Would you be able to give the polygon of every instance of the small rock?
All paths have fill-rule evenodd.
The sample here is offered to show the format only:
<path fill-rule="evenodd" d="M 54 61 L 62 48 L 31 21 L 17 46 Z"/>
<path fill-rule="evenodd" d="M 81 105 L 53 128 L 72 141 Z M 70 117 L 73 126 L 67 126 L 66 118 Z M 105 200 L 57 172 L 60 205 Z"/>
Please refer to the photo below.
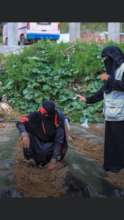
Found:
<path fill-rule="evenodd" d="M 0 111 L 5 113 L 6 114 L 11 114 L 13 110 L 12 111 L 12 107 L 8 104 L 4 102 L 0 102 Z"/>

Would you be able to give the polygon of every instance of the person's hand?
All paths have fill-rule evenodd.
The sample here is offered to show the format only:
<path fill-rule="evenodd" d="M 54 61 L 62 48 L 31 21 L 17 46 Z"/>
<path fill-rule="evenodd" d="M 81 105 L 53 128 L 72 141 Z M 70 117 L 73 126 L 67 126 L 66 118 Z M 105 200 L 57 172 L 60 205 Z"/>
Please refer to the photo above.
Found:
<path fill-rule="evenodd" d="M 51 159 L 51 161 L 46 165 L 48 166 L 46 166 L 49 171 L 54 171 L 55 169 L 59 169 L 63 168 L 64 164 L 63 165 L 62 161 L 56 161 L 55 159 Z"/>
<path fill-rule="evenodd" d="M 30 143 L 30 139 L 27 133 L 23 133 L 25 134 L 22 134 L 21 138 L 22 140 L 22 144 L 24 148 L 29 148 Z"/>
<path fill-rule="evenodd" d="M 103 81 L 107 81 L 109 79 L 109 75 L 105 72 L 100 75 L 100 79 Z"/>
<path fill-rule="evenodd" d="M 48 163 L 47 168 L 50 172 L 51 171 L 55 169 L 56 167 L 57 169 L 57 162 L 55 160 L 51 159 L 52 160 Z"/>
<path fill-rule="evenodd" d="M 78 98 L 79 96 L 80 101 L 82 101 L 86 102 L 86 100 L 85 96 L 77 95 Z"/>

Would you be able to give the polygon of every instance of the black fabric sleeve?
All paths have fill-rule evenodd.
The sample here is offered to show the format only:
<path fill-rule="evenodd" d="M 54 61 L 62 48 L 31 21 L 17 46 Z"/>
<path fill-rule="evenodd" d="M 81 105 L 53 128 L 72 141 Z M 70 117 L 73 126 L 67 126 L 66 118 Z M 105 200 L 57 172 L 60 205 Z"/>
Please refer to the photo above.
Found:
<path fill-rule="evenodd" d="M 24 133 L 22 132 L 27 132 L 28 134 L 28 131 L 26 127 L 28 126 L 26 125 L 30 123 L 31 124 L 38 123 L 39 122 L 39 118 L 38 115 L 39 117 L 39 112 L 31 112 L 30 114 L 26 116 L 28 118 L 28 122 L 24 122 L 18 121 L 16 122 L 16 126 L 19 131 L 20 134 Z"/>
<path fill-rule="evenodd" d="M 104 88 L 103 86 L 101 89 L 96 92 L 96 93 L 89 97 L 86 97 L 86 103 L 89 104 L 95 103 L 99 101 L 103 100 Z"/>
<path fill-rule="evenodd" d="M 20 134 L 23 134 L 21 133 L 26 132 L 27 133 L 24 123 L 18 121 L 16 124 L 16 126 L 18 129 Z"/>
<path fill-rule="evenodd" d="M 63 128 L 59 126 L 56 130 L 56 135 L 54 141 L 54 150 L 52 158 L 58 160 L 61 158 L 61 145 L 63 144 L 64 140 L 64 129 Z"/>
<path fill-rule="evenodd" d="M 123 76 L 122 80 L 110 80 L 112 79 L 109 80 L 112 85 L 112 90 L 123 91 L 124 91 L 124 73 Z"/>

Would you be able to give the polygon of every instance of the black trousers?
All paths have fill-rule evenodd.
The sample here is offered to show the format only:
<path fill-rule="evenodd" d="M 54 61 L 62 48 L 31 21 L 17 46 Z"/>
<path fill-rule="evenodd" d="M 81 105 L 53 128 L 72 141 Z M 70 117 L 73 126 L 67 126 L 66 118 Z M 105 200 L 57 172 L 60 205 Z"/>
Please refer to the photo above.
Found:
<path fill-rule="evenodd" d="M 36 136 L 30 135 L 30 147 L 28 148 L 23 148 L 24 157 L 28 160 L 30 159 L 34 159 L 37 165 L 41 164 L 43 165 L 47 164 L 50 160 L 52 156 L 53 150 L 53 143 L 51 142 L 41 142 Z"/>
<path fill-rule="evenodd" d="M 110 171 L 116 170 L 120 170 L 120 169 L 124 168 L 124 121 L 116 122 L 112 122 L 106 121 L 105 124 L 105 135 L 104 152 L 104 169 Z"/>
<path fill-rule="evenodd" d="M 44 142 L 38 139 L 36 136 L 29 134 L 30 136 L 30 147 L 28 148 L 23 148 L 23 152 L 24 156 L 27 160 L 32 159 L 36 162 L 36 165 L 40 165 L 41 164 L 43 166 L 47 164 L 51 159 L 53 154 L 54 147 L 54 143 L 52 142 Z M 63 144 L 61 152 L 61 156 L 60 161 L 63 159 L 67 150 L 67 146 L 65 143 L 65 145 Z"/>

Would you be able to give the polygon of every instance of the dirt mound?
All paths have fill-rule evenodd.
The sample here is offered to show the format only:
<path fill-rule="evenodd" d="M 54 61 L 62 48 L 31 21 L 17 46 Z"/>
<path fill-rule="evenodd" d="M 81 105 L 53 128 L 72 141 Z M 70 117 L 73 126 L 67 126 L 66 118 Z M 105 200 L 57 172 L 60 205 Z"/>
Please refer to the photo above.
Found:
<path fill-rule="evenodd" d="M 90 128 L 89 126 L 88 131 L 98 136 L 103 136 L 104 138 L 104 135 L 105 129 L 103 124 L 90 124 Z"/>
<path fill-rule="evenodd" d="M 6 122 L 13 121 L 17 120 L 20 116 L 20 114 L 11 107 L 8 103 L 4 102 L 0 102 L 0 122 Z"/>
<path fill-rule="evenodd" d="M 101 162 L 102 164 L 103 160 L 103 147 L 99 146 L 101 145 L 96 145 L 89 143 L 90 142 L 86 139 L 85 139 L 78 137 L 77 139 L 76 135 L 72 134 L 71 137 L 72 137 L 72 141 L 73 145 L 75 148 L 75 150 L 82 154 L 87 156 L 93 159 L 95 159 L 98 163 Z"/>
<path fill-rule="evenodd" d="M 60 197 L 64 195 L 65 194 L 64 183 L 64 179 L 68 172 L 68 170 L 67 166 L 65 166 L 62 168 L 55 171 L 56 172 L 51 171 L 51 172 L 46 169 L 48 168 L 42 168 L 32 167 L 30 163 L 24 160 L 22 153 L 22 150 L 18 144 L 16 152 L 16 162 L 14 170 L 16 178 L 16 188 L 18 192 L 22 192 L 23 193 L 25 197 Z"/>
<path fill-rule="evenodd" d="M 46 169 L 48 168 L 41 168 L 33 167 L 26 161 L 24 159 L 20 145 L 19 141 L 16 150 L 16 162 L 14 172 L 16 179 L 16 188 L 17 192 L 20 192 L 24 194 L 24 197 L 31 197 L 35 198 L 48 197 L 63 197 L 69 194 L 75 196 L 82 195 L 87 198 L 87 191 L 85 187 L 81 189 L 77 182 L 70 185 L 71 181 L 66 181 L 69 174 L 69 169 L 67 165 L 62 168 L 51 172 Z M 81 154 L 93 159 L 98 163 L 98 166 L 103 164 L 104 149 L 103 145 L 103 141 L 97 139 L 104 139 L 104 126 L 92 125 L 91 124 L 90 128 L 85 131 L 78 127 L 71 131 L 71 138 L 72 146 L 74 146 L 74 150 Z M 118 173 L 107 172 L 105 178 L 108 181 L 118 187 L 124 188 L 124 172 L 123 170 Z"/>
<path fill-rule="evenodd" d="M 104 154 L 104 148 L 103 144 L 94 144 L 92 141 L 92 137 L 88 139 L 88 138 L 85 137 L 85 135 L 82 136 L 81 130 L 79 135 L 79 132 L 78 135 L 73 131 L 72 133 L 71 131 L 71 136 L 72 140 L 70 141 L 72 142 L 74 147 L 76 148 L 74 149 L 84 155 L 88 156 L 88 157 L 96 160 L 98 164 L 102 165 L 103 164 Z M 114 185 L 118 187 L 124 188 L 124 169 L 123 169 L 118 173 L 106 172 L 106 174 L 105 179 Z M 98 137 L 102 137 L 104 140 L 104 125 L 90 124 L 90 126 L 87 130 L 92 136 L 92 134 L 95 135 Z"/>

